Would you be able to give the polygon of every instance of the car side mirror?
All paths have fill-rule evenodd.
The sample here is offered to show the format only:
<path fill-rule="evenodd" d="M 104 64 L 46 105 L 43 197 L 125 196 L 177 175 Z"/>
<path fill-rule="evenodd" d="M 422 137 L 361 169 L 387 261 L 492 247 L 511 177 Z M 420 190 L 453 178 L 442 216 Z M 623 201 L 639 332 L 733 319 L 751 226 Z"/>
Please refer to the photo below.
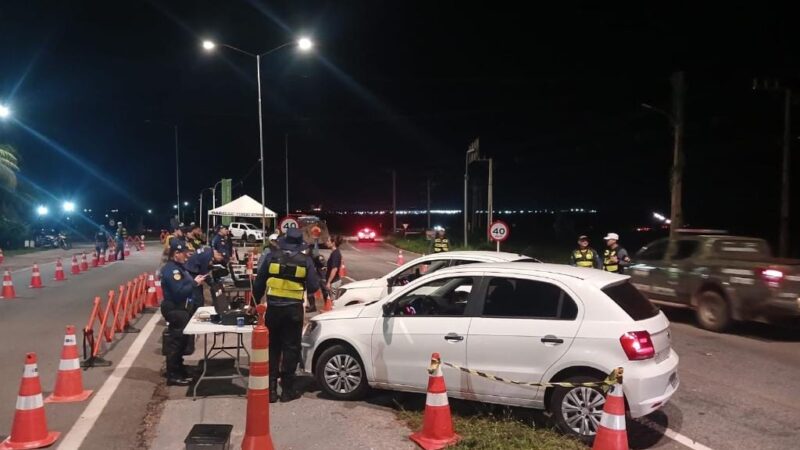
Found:
<path fill-rule="evenodd" d="M 394 281 L 395 281 L 393 277 L 389 277 L 387 280 L 387 294 L 391 294 L 393 286 L 394 286 Z"/>
<path fill-rule="evenodd" d="M 392 302 L 387 302 L 382 305 L 383 313 L 384 311 L 384 316 L 390 316 L 393 314 L 394 310 L 394 303 Z"/>

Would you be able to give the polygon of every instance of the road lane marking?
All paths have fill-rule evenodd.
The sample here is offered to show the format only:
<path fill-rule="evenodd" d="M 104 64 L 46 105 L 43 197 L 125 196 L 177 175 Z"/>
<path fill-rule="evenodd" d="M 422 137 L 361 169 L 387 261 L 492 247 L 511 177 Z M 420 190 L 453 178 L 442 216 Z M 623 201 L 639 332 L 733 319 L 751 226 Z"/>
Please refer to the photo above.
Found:
<path fill-rule="evenodd" d="M 161 314 L 155 313 L 145 325 L 110 376 L 106 380 L 70 430 L 65 436 L 58 447 L 59 450 L 72 450 L 81 448 L 82 443 L 89 434 L 108 403 L 138 356 L 161 318 Z"/>
<path fill-rule="evenodd" d="M 693 450 L 712 450 L 711 448 L 695 441 L 669 428 L 666 428 L 644 417 L 642 417 L 634 420 L 647 427 Z"/>
<path fill-rule="evenodd" d="M 359 249 L 355 246 L 352 243 L 348 242 L 348 246 L 354 250 L 360 253 L 364 252 L 363 251 Z"/>

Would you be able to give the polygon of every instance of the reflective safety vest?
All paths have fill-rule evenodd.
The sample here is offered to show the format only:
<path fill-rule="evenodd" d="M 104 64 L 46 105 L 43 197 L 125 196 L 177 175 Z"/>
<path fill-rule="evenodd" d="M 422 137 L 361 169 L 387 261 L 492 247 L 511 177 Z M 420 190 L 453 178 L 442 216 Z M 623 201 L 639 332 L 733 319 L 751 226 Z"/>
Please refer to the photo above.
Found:
<path fill-rule="evenodd" d="M 620 269 L 618 263 L 612 263 L 610 258 L 618 256 L 616 249 L 611 250 L 607 248 L 604 252 L 603 270 L 610 272 L 619 273 Z"/>
<path fill-rule="evenodd" d="M 434 243 L 434 253 L 447 252 L 449 251 L 449 240 L 446 238 L 435 238 Z"/>
<path fill-rule="evenodd" d="M 305 281 L 307 276 L 306 259 L 306 255 L 301 253 L 291 254 L 284 253 L 277 261 L 270 261 L 268 268 L 269 277 L 266 283 L 268 296 L 278 297 L 288 299 L 303 301 L 303 295 L 305 288 Z"/>
<path fill-rule="evenodd" d="M 592 250 L 586 249 L 588 250 L 584 251 L 577 249 L 573 253 L 573 258 L 576 264 L 576 266 L 580 267 L 593 268 L 594 264 L 595 256 Z"/>

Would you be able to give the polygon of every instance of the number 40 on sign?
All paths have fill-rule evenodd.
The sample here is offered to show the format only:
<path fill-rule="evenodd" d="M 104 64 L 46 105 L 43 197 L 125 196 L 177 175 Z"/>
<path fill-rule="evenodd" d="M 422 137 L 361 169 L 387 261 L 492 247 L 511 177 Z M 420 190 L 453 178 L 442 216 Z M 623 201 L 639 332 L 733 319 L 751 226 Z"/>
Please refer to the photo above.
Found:
<path fill-rule="evenodd" d="M 504 222 L 499 220 L 492 223 L 489 228 L 488 233 L 490 239 L 496 242 L 497 246 L 497 251 L 500 252 L 500 243 L 504 241 L 509 237 L 510 233 L 510 229 L 508 225 Z"/>

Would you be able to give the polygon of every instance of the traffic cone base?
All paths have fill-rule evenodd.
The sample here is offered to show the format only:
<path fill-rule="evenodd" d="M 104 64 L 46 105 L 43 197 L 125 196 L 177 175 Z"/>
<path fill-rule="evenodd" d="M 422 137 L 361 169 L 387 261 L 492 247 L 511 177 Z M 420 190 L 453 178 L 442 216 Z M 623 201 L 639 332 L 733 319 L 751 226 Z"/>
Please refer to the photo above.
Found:
<path fill-rule="evenodd" d="M 456 444 L 462 438 L 454 432 L 444 378 L 441 369 L 441 359 L 439 353 L 434 353 L 431 358 L 430 376 L 427 391 L 422 430 L 409 436 L 411 440 L 426 450 L 438 450 Z"/>

